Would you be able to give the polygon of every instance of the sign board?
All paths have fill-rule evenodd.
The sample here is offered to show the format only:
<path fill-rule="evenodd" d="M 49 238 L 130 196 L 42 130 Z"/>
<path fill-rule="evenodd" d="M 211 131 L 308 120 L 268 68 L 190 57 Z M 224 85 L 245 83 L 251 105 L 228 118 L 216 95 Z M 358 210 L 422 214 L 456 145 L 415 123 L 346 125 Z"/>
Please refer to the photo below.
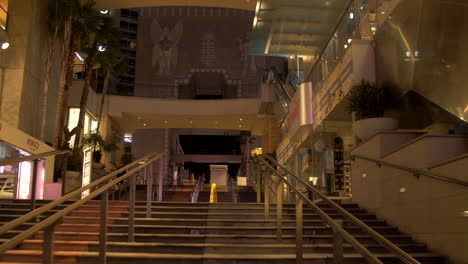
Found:
<path fill-rule="evenodd" d="M 300 84 L 297 91 L 291 100 L 289 107 L 289 112 L 287 116 L 285 121 L 287 134 L 293 137 L 298 128 L 302 126 L 307 125 L 313 124 L 313 112 L 312 83 L 309 82 Z"/>
<path fill-rule="evenodd" d="M 82 179 L 82 186 L 85 186 L 89 184 L 91 180 L 92 159 L 92 152 L 91 148 L 85 148 L 83 152 L 83 160 Z M 83 198 L 89 195 L 89 189 L 82 192 L 81 197 Z"/>

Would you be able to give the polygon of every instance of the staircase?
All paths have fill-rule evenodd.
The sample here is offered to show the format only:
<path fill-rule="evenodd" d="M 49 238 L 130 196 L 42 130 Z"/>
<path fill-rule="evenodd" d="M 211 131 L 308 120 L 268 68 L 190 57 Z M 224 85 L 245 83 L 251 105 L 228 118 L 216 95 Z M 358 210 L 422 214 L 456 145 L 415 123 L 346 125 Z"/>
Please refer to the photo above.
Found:
<path fill-rule="evenodd" d="M 276 264 L 295 263 L 295 205 L 285 204 L 283 210 L 283 238 L 281 242 L 276 241 L 276 230 L 275 205 L 270 205 L 270 216 L 265 218 L 263 205 L 252 203 L 219 203 L 215 204 L 195 203 L 153 202 L 151 218 L 145 218 L 145 202 L 136 202 L 135 242 L 128 242 L 128 203 L 124 201 L 110 201 L 109 206 L 107 263 L 136 263 L 140 264 L 153 263 L 227 263 L 231 264 L 260 263 Z M 57 226 L 55 234 L 55 263 L 98 263 L 99 215 L 99 201 L 93 200 L 66 216 L 61 224 Z M 304 263 L 333 263 L 332 232 L 311 209 L 304 208 Z M 384 221 L 353 204 L 342 204 L 344 208 L 425 264 L 441 264 L 445 262 L 441 256 L 428 252 L 425 246 L 412 240 L 412 238 L 399 232 L 397 228 L 390 226 Z M 17 248 L 0 255 L 0 263 L 41 263 L 42 231 L 26 240 Z M 353 226 L 348 221 L 344 221 L 344 227 L 385 263 L 401 263 L 372 239 Z M 27 201 L 4 201 L 0 201 L 0 220 L 2 224 L 12 220 L 30 211 Z M 349 246 L 344 244 L 344 263 L 366 263 L 366 261 Z M 2 242 L 35 224 L 31 222 L 20 226 L 15 230 L 0 237 Z M 341 217 L 335 210 L 323 203 L 318 205 L 337 220 Z M 44 217 L 53 213 L 67 205 L 61 205 L 47 213 Z M 46 202 L 39 201 L 39 207 Z"/>

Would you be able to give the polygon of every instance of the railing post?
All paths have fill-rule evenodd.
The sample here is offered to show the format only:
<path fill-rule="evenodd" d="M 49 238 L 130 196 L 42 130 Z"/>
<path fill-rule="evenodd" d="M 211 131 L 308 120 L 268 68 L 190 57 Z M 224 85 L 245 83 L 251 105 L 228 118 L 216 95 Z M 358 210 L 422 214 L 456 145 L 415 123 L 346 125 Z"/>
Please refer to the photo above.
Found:
<path fill-rule="evenodd" d="M 334 259 L 334 264 L 343 264 L 343 238 L 335 228 L 333 228 L 333 245 L 334 251 L 333 249 Z M 336 222 L 340 225 L 342 225 L 342 222 L 338 220 Z"/>
<path fill-rule="evenodd" d="M 264 171 L 264 181 L 263 185 L 264 199 L 264 212 L 265 218 L 268 218 L 269 216 L 269 192 L 268 188 L 270 180 L 270 177 L 267 171 Z"/>
<path fill-rule="evenodd" d="M 130 179 L 130 184 L 129 189 L 130 187 L 129 198 L 129 206 L 128 225 L 128 241 L 130 242 L 134 242 L 134 228 L 135 208 L 135 202 L 136 182 L 136 174 L 134 174 L 129 177 Z"/>
<path fill-rule="evenodd" d="M 282 240 L 282 229 L 283 209 L 283 183 L 281 179 L 278 180 L 276 191 L 277 203 L 276 208 L 277 206 L 277 238 L 278 242 L 281 242 Z"/>
<path fill-rule="evenodd" d="M 109 194 L 108 189 L 101 194 L 100 211 L 100 223 L 99 244 L 99 263 L 106 264 L 107 262 L 106 256 L 107 248 L 107 230 L 108 210 L 108 206 Z"/>
<path fill-rule="evenodd" d="M 298 264 L 302 264 L 303 262 L 303 202 L 299 195 L 296 195 L 296 263 Z"/>
<path fill-rule="evenodd" d="M 158 201 L 162 201 L 163 199 L 163 157 L 160 157 L 159 175 L 158 178 Z"/>
<path fill-rule="evenodd" d="M 146 182 L 147 186 L 146 199 L 146 216 L 147 218 L 151 218 L 151 208 L 152 204 L 153 180 L 153 163 L 152 163 L 148 165 L 149 167 L 148 172 L 149 170 L 149 174 L 146 174 L 146 166 L 145 168 L 145 172 L 147 180 Z"/>
<path fill-rule="evenodd" d="M 30 207 L 31 211 L 35 209 L 36 203 L 36 191 L 37 179 L 38 169 L 38 165 L 39 159 L 38 161 L 37 159 L 33 161 L 33 166 L 32 181 L 32 185 L 30 201 Z"/>
<path fill-rule="evenodd" d="M 42 247 L 43 251 L 43 263 L 46 264 L 53 264 L 54 262 L 54 255 L 53 257 L 54 251 L 54 241 L 55 233 L 54 235 L 55 228 L 59 221 L 57 221 L 50 225 L 44 229 L 44 238 Z"/>
<path fill-rule="evenodd" d="M 257 177 L 256 178 L 256 189 L 257 199 L 257 203 L 261 203 L 261 187 L 262 177 L 262 173 L 261 169 L 260 164 L 256 165 L 258 166 L 256 172 Z"/>

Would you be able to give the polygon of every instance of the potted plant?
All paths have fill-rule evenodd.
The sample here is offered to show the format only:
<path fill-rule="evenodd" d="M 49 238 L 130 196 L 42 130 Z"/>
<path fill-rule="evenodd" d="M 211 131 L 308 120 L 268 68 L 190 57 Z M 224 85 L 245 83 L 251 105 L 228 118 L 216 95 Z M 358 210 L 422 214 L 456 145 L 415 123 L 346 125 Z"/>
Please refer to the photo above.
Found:
<path fill-rule="evenodd" d="M 92 148 L 93 156 L 93 167 L 96 168 L 101 168 L 104 166 L 100 163 L 102 155 L 102 150 L 107 151 L 105 152 L 110 152 L 115 150 L 118 149 L 117 144 L 117 142 L 114 136 L 115 135 L 112 135 L 108 138 L 105 141 L 100 134 L 96 132 L 97 133 L 93 133 L 86 135 L 83 139 L 83 146 L 87 146 Z"/>
<path fill-rule="evenodd" d="M 346 97 L 348 103 L 347 108 L 349 113 L 353 114 L 353 123 L 352 128 L 354 133 L 359 139 L 364 140 L 369 138 L 377 133 L 396 130 L 398 127 L 398 120 L 393 118 L 384 117 L 385 109 L 391 106 L 395 102 L 391 85 L 387 84 L 379 86 L 363 80 L 360 84 L 354 86 Z"/>

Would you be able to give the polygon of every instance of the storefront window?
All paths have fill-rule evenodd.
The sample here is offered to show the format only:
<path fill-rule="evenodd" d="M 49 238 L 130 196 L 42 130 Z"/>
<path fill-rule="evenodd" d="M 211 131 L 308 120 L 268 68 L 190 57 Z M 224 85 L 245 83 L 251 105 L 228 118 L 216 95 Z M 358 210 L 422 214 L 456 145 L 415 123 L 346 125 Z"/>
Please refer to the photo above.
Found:
<path fill-rule="evenodd" d="M 31 193 L 31 187 L 33 171 L 33 161 L 25 161 L 15 164 L 0 166 L 0 199 L 30 199 Z M 0 159 L 5 159 L 18 158 L 31 155 L 30 153 L 4 142 L 0 142 Z M 36 198 L 41 199 L 43 198 L 45 171 L 44 161 L 39 161 L 37 170 L 36 193 Z"/>

